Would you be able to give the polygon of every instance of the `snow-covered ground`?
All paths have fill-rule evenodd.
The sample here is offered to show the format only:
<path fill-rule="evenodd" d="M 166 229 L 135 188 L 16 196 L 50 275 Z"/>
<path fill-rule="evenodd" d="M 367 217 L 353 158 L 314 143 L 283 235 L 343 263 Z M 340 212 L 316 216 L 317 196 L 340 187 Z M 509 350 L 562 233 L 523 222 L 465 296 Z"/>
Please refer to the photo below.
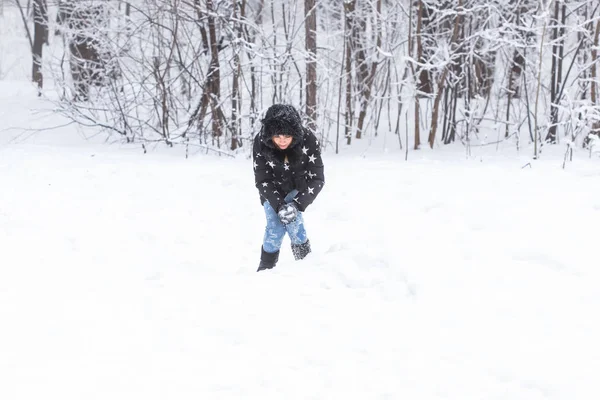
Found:
<path fill-rule="evenodd" d="M 254 187 L 251 161 L 242 155 L 235 159 L 197 154 L 185 160 L 181 150 L 157 148 L 143 155 L 140 148 L 104 143 L 99 136 L 85 141 L 72 126 L 41 132 L 22 130 L 64 124 L 59 118 L 38 110 L 50 107 L 25 83 L 0 81 L 0 373 L 0 398 L 9 400 L 224 399 L 554 399 L 600 399 L 597 377 L 600 370 L 600 258 L 597 247 L 600 224 L 600 161 L 579 151 L 563 171 L 561 146 L 532 162 L 529 151 L 479 149 L 468 159 L 461 147 L 409 153 L 409 163 L 399 151 L 384 152 L 375 144 L 369 150 L 339 155 L 324 152 L 327 186 L 304 216 L 314 252 L 304 261 L 294 262 L 287 238 L 277 268 L 257 274 L 264 216 Z"/>

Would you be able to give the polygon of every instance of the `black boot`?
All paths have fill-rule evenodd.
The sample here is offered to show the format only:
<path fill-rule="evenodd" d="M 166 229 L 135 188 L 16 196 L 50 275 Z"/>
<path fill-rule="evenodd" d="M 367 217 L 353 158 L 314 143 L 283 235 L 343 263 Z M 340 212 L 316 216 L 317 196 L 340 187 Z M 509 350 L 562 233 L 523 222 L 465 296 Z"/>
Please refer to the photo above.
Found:
<path fill-rule="evenodd" d="M 259 266 L 257 270 L 257 272 L 259 271 L 274 268 L 278 260 L 279 255 L 279 251 L 278 251 L 274 253 L 269 253 L 264 250 L 265 249 L 261 247 L 261 258 Z"/>
<path fill-rule="evenodd" d="M 297 245 L 298 244 L 292 244 L 292 250 L 295 260 L 301 260 L 305 258 L 311 251 L 310 242 L 308 239 L 305 243 Z"/>

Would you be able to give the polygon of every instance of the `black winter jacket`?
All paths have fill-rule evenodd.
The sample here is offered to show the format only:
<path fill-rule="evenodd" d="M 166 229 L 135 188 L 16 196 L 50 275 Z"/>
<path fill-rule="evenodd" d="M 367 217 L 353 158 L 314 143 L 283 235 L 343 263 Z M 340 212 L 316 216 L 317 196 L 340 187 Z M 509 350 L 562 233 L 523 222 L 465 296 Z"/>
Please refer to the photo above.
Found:
<path fill-rule="evenodd" d="M 301 126 L 300 118 L 297 113 L 287 120 L 288 115 L 270 115 L 268 111 L 263 123 L 263 130 L 254 138 L 253 153 L 253 163 L 255 179 L 255 184 L 259 192 L 261 204 L 268 200 L 276 212 L 283 205 L 285 196 L 295 188 L 300 193 L 293 199 L 299 211 L 304 211 L 315 199 L 324 186 L 324 168 L 320 152 L 319 143 L 314 134 Z M 272 141 L 272 136 L 278 133 L 292 135 L 293 141 L 289 148 L 281 151 Z"/>

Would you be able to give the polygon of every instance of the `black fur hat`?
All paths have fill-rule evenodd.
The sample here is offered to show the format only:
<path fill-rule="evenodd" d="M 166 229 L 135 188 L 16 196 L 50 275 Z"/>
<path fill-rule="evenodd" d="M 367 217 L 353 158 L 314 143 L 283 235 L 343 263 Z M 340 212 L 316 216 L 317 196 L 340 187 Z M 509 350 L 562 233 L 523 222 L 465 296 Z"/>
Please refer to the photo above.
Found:
<path fill-rule="evenodd" d="M 261 138 L 264 143 L 271 148 L 276 148 L 271 138 L 276 135 L 291 135 L 293 139 L 290 149 L 301 143 L 304 135 L 304 131 L 300 115 L 293 106 L 285 104 L 274 104 L 268 109 L 262 122 L 263 126 L 261 134 Z"/>

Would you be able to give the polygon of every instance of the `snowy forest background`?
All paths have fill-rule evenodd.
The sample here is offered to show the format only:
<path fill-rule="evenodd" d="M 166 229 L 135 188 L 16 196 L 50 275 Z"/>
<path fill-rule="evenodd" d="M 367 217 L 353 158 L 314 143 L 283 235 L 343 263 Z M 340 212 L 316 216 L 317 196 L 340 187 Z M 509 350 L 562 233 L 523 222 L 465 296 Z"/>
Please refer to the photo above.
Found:
<path fill-rule="evenodd" d="M 598 228 L 600 224 L 600 146 L 595 145 L 600 117 L 598 67 L 600 1 L 343 0 L 244 0 L 110 1 L 0 0 L 0 399 L 123 400 L 272 399 L 578 400 L 599 399 L 600 345 Z M 322 141 L 326 186 L 303 216 L 313 252 L 297 263 L 285 237 L 276 269 L 257 273 L 266 220 L 255 185 L 249 141 L 258 131 L 264 111 L 275 101 L 294 103 Z"/>
<path fill-rule="evenodd" d="M 302 111 L 307 124 L 322 138 L 323 145 L 337 151 L 366 138 L 384 137 L 404 150 L 462 142 L 466 148 L 506 142 L 517 148 L 531 144 L 535 158 L 545 144 L 587 145 L 600 132 L 599 65 L 600 4 L 595 0 L 567 1 L 529 0 L 344 0 L 161 0 L 103 1 L 1 0 L 3 40 L 18 30 L 17 22 L 26 35 L 19 43 L 30 48 L 33 55 L 32 78 L 43 95 L 53 99 L 58 111 L 81 125 L 98 127 L 129 142 L 161 142 L 201 147 L 221 153 L 243 150 L 260 127 L 260 115 L 274 102 L 295 103 Z M 10 79 L 17 71 L 11 70 L 10 57 L 0 58 L 0 79 Z"/>

